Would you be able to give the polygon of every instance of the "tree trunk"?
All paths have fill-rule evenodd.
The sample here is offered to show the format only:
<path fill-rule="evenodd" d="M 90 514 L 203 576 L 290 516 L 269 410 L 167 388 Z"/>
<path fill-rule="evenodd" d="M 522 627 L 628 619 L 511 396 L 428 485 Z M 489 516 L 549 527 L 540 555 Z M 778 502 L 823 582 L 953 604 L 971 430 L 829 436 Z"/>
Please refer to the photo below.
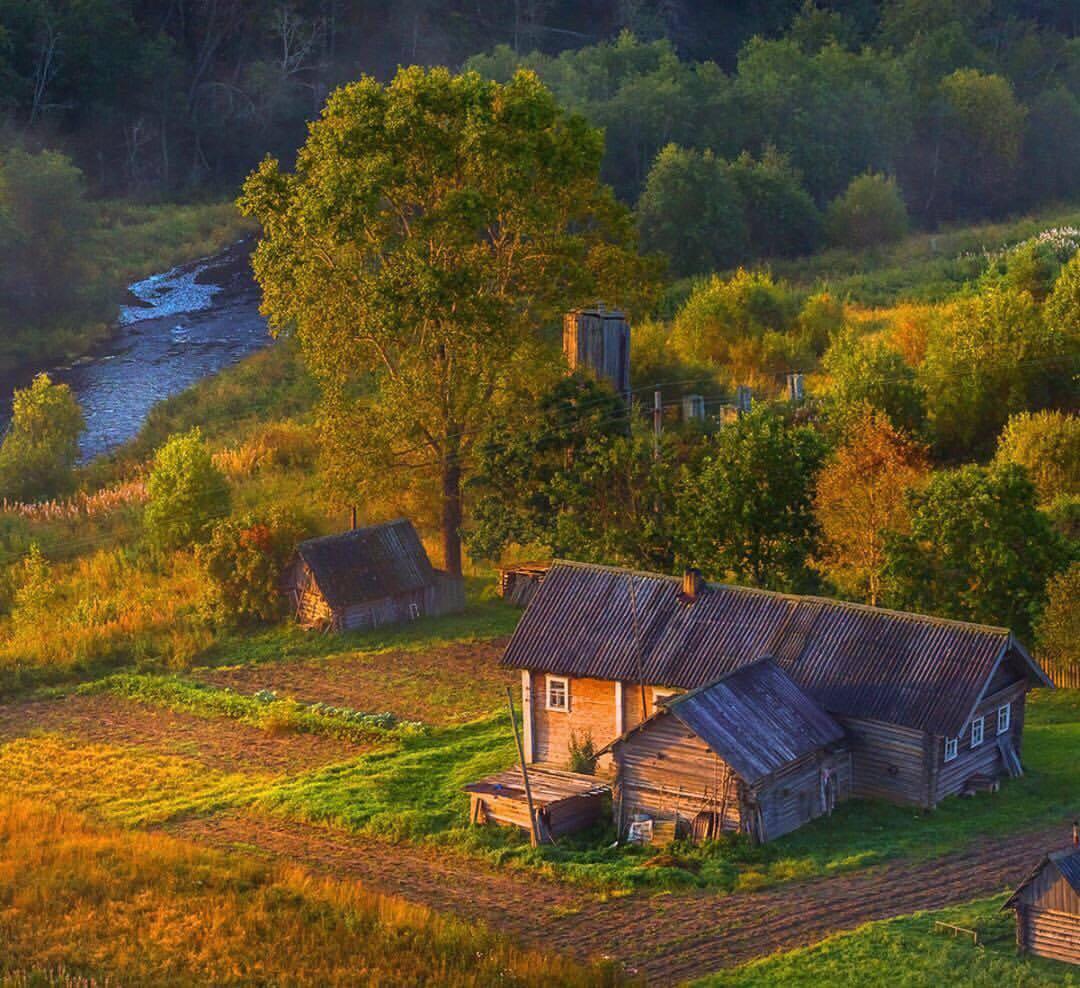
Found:
<path fill-rule="evenodd" d="M 457 576 L 462 575 L 461 541 L 460 530 L 462 519 L 461 467 L 456 453 L 451 453 L 444 458 L 442 466 L 442 502 L 443 566 L 450 575 Z"/>

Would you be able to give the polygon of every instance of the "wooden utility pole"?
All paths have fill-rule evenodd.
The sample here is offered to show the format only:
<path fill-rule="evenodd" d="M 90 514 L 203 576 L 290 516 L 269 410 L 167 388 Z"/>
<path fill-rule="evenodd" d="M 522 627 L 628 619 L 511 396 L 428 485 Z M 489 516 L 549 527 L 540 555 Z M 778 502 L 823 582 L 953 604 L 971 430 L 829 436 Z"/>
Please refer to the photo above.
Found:
<path fill-rule="evenodd" d="M 663 411 L 662 392 L 655 389 L 654 394 L 653 419 L 654 434 L 653 441 L 653 453 L 655 461 L 660 458 L 660 446 L 663 424 Z"/>
<path fill-rule="evenodd" d="M 536 818 L 526 762 L 524 750 L 517 724 L 513 700 L 513 694 L 510 686 L 506 686 L 506 693 L 509 707 L 511 722 L 517 746 L 526 795 L 529 815 L 531 846 L 536 847 L 539 843 Z"/>
<path fill-rule="evenodd" d="M 642 721 L 648 719 L 648 714 L 640 632 L 638 617 L 636 593 L 632 574 L 628 575 L 633 634 L 637 669 L 640 687 Z"/>

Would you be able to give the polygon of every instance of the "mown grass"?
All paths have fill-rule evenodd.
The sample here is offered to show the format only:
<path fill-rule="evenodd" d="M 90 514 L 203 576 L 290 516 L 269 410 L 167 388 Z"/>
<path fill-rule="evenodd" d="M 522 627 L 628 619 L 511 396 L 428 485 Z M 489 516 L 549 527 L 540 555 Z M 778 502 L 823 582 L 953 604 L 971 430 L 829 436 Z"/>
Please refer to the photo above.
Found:
<path fill-rule="evenodd" d="M 561 960 L 522 950 L 504 938 L 400 900 L 368 893 L 355 884 L 314 878 L 303 871 L 199 847 L 159 834 L 120 832 L 92 825 L 76 814 L 4 796 L 0 808 L 0 984 L 47 984 L 50 971 L 67 978 L 88 977 L 124 984 L 187 985 L 315 984 L 324 985 L 614 985 L 622 981 L 616 969 Z"/>
<path fill-rule="evenodd" d="M 780 985 L 796 988 L 843 984 L 855 986 L 885 985 L 912 988 L 934 985 L 961 985 L 977 988 L 1080 986 L 1080 971 L 1068 965 L 1030 956 L 1018 956 L 1015 946 L 1015 927 L 1012 913 L 1001 913 L 1004 894 L 955 907 L 871 923 L 851 932 L 833 936 L 814 946 L 776 955 L 695 981 L 697 988 Z M 935 920 L 978 931 L 980 945 L 931 930 Z"/>

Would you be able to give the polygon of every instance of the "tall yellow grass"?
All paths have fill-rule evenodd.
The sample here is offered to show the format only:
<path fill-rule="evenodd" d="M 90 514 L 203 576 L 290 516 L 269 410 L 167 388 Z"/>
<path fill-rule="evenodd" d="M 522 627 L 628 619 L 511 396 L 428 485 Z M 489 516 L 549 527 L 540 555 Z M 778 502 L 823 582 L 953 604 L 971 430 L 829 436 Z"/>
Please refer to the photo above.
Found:
<path fill-rule="evenodd" d="M 569 962 L 520 949 L 501 937 L 400 900 L 373 894 L 354 884 L 317 878 L 303 871 L 207 849 L 157 833 L 119 832 L 92 826 L 79 815 L 20 799 L 0 796 L 0 980 L 19 985 L 19 972 L 62 970 L 66 977 L 112 977 L 122 984 L 189 985 L 193 984 L 428 985 L 606 985 L 620 982 L 614 970 Z"/>

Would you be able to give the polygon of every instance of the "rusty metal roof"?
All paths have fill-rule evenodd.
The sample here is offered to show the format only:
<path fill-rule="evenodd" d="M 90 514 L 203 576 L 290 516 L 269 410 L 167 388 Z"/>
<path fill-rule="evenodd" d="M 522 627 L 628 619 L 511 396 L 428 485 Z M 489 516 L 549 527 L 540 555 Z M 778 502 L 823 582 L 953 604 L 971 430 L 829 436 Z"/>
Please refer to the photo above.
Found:
<path fill-rule="evenodd" d="M 297 553 L 313 573 L 317 586 L 332 608 L 338 609 L 354 604 L 416 591 L 435 583 L 436 575 L 424 548 L 411 522 L 406 519 L 397 520 L 352 530 L 340 534 L 305 541 L 298 546 Z"/>
<path fill-rule="evenodd" d="M 1011 650 L 1031 666 L 1033 679 L 1049 682 L 1008 630 L 818 598 L 712 584 L 692 603 L 685 603 L 678 578 L 558 560 L 536 591 L 501 660 L 506 667 L 537 669 L 557 674 L 696 689 L 765 656 L 772 656 L 780 667 L 830 713 L 884 721 L 951 737 L 962 732 L 999 660 Z M 630 587 L 632 579 L 640 636 L 640 674 Z"/>
<path fill-rule="evenodd" d="M 763 659 L 736 670 L 714 683 L 663 701 L 664 710 L 637 727 L 616 744 L 626 743 L 629 737 L 658 717 L 673 715 L 702 740 L 748 783 L 753 784 L 797 759 L 841 740 L 844 736 L 844 729 L 810 697 L 771 659 Z"/>

